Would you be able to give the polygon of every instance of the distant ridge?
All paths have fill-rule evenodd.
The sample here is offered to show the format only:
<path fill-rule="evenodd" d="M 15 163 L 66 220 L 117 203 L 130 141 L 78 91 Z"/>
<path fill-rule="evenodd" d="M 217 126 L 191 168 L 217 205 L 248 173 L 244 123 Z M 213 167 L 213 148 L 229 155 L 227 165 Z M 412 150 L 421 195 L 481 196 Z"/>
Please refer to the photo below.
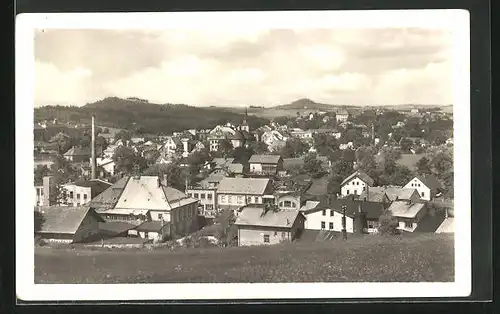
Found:
<path fill-rule="evenodd" d="M 320 110 L 324 110 L 326 111 L 331 110 L 335 108 L 335 106 L 331 105 L 314 102 L 314 101 L 308 98 L 304 98 L 297 100 L 289 104 L 281 105 L 273 107 L 271 108 L 280 109 L 288 109 L 299 110 L 303 109 Z"/>
<path fill-rule="evenodd" d="M 96 115 L 98 124 L 105 126 L 131 130 L 137 133 L 163 133 L 167 134 L 188 129 L 207 129 L 212 128 L 216 125 L 230 122 L 236 125 L 242 122 L 245 117 L 243 113 L 232 112 L 221 108 L 194 107 L 182 104 L 155 104 L 139 98 L 124 99 L 116 97 L 108 97 L 101 100 L 87 104 L 81 107 L 46 106 L 34 108 L 34 117 L 35 121 L 51 120 L 55 118 L 60 122 L 89 123 L 92 115 Z M 253 129 L 270 122 L 269 120 L 253 116 L 248 116 L 247 121 Z"/>

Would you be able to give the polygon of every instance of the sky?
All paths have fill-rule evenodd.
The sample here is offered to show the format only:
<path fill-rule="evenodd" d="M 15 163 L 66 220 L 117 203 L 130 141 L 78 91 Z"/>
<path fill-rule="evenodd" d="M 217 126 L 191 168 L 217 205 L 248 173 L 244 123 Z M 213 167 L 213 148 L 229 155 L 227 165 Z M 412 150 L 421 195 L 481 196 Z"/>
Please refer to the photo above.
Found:
<path fill-rule="evenodd" d="M 35 34 L 35 106 L 56 104 L 81 106 L 110 96 L 143 98 L 155 103 L 180 103 L 197 106 L 272 106 L 290 103 L 301 98 L 308 98 L 320 103 L 352 105 L 452 104 L 452 66 L 451 59 L 452 35 L 444 30 L 421 28 L 344 29 L 247 29 L 237 30 L 167 29 L 163 30 L 59 29 L 38 30 Z"/>

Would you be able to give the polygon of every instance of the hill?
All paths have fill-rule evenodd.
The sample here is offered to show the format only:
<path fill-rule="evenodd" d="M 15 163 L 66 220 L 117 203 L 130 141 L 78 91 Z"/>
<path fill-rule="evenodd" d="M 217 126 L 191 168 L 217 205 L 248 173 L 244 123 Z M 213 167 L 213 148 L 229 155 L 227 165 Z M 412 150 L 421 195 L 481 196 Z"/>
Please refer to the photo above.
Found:
<path fill-rule="evenodd" d="M 449 282 L 454 280 L 454 244 L 453 235 L 427 233 L 397 237 L 370 236 L 325 242 L 281 244 L 270 246 L 219 248 L 201 248 L 179 249 L 172 251 L 168 249 L 132 249 L 120 250 L 73 248 L 35 248 L 35 280 L 36 284 L 61 283 L 67 284 L 74 283 L 98 284 L 105 283 L 131 283 L 232 282 Z"/>
<path fill-rule="evenodd" d="M 244 118 L 244 113 L 232 112 L 223 108 L 211 108 L 195 107 L 182 104 L 157 104 L 131 99 L 123 99 L 115 97 L 110 97 L 79 107 L 47 106 L 34 108 L 35 121 L 51 120 L 55 117 L 60 122 L 90 123 L 93 113 L 99 125 L 123 129 L 133 130 L 139 133 L 162 133 L 166 134 L 187 129 L 204 129 L 211 128 L 218 124 L 223 124 L 230 122 L 237 125 L 241 123 Z M 269 120 L 249 115 L 248 120 L 250 127 L 254 129 L 270 121 Z"/>
<path fill-rule="evenodd" d="M 281 105 L 273 107 L 271 108 L 276 109 L 298 110 L 305 109 L 313 110 L 332 111 L 336 107 L 332 105 L 318 103 L 313 101 L 310 99 L 306 98 L 302 98 L 302 99 L 297 100 L 289 104 Z"/>

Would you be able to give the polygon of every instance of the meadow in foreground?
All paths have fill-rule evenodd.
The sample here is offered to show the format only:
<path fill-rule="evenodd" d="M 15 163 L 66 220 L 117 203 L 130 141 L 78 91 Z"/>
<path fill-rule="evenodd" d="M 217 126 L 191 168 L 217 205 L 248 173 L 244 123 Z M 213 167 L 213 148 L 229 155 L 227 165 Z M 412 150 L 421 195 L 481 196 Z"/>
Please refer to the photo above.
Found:
<path fill-rule="evenodd" d="M 147 250 L 141 249 L 116 250 L 108 249 L 90 250 L 86 248 L 35 248 L 35 283 L 41 284 L 56 283 L 62 284 L 79 283 L 95 284 L 100 283 L 181 283 L 276 282 L 447 282 L 454 281 L 454 235 L 421 234 L 399 237 L 366 236 L 362 238 L 353 238 L 347 241 L 337 240 L 330 242 L 281 244 L 272 246 L 222 248 L 199 248 L 170 250 L 166 249 Z"/>

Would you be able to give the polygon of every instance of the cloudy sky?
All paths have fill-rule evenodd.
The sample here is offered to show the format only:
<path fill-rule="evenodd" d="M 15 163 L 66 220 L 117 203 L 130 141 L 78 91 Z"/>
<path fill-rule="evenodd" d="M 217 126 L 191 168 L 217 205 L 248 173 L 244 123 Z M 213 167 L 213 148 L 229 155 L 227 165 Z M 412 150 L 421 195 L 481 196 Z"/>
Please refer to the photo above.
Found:
<path fill-rule="evenodd" d="M 181 103 L 200 106 L 234 106 L 257 105 L 270 106 L 289 103 L 300 98 L 308 98 L 321 103 L 362 105 L 415 103 L 422 104 L 451 104 L 451 34 L 440 30 L 409 28 L 391 28 L 387 29 L 289 29 L 205 31 L 181 29 L 159 30 L 41 30 L 36 32 L 35 41 L 36 105 L 58 104 L 79 106 L 110 96 L 144 98 L 156 103 Z"/>

